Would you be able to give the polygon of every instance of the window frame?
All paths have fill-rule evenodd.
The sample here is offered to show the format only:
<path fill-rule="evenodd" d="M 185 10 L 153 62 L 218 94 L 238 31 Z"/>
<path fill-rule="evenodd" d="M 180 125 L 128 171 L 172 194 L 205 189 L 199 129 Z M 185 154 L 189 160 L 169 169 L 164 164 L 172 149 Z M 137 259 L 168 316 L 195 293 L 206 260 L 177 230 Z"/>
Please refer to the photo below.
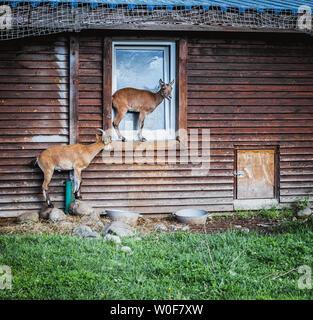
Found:
<path fill-rule="evenodd" d="M 164 63 L 166 67 L 166 73 L 164 81 L 168 83 L 173 79 L 175 79 L 177 74 L 176 69 L 176 41 L 148 40 L 114 40 L 112 43 L 112 95 L 117 89 L 116 64 L 116 50 L 123 48 L 124 49 L 136 49 L 149 50 L 149 48 L 163 50 L 165 55 L 165 59 Z M 174 86 L 172 93 L 172 101 L 170 102 L 166 99 L 164 99 L 165 107 L 165 129 L 155 130 L 151 131 L 160 131 L 162 138 L 160 139 L 148 140 L 151 141 L 160 140 L 164 141 L 173 140 L 175 139 L 177 127 L 176 118 L 176 109 L 177 105 L 176 96 L 176 86 Z M 131 136 L 124 129 L 124 135 Z M 132 141 L 136 141 L 136 133 L 135 133 Z M 145 137 L 145 128 L 143 128 L 143 134 Z M 112 117 L 115 115 L 112 109 Z M 115 136 L 114 140 L 118 140 Z M 147 127 L 146 130 L 150 130 Z M 133 130 L 137 132 L 137 129 Z"/>
<path fill-rule="evenodd" d="M 176 99 L 175 118 L 176 116 L 176 139 L 166 141 L 166 147 L 175 143 L 185 143 L 184 136 L 180 136 L 180 130 L 187 131 L 187 71 L 186 73 L 188 50 L 188 42 L 187 38 L 166 38 L 166 40 L 175 41 L 177 45 L 176 48 L 176 75 L 175 79 Z M 105 36 L 103 40 L 102 57 L 103 66 L 102 70 L 103 72 L 102 92 L 103 102 L 102 100 L 103 109 L 102 118 L 103 130 L 112 130 L 112 50 L 112 43 L 113 39 L 112 36 Z M 123 149 L 127 142 L 117 141 L 113 142 L 114 147 Z M 152 149 L 158 149 L 157 144 L 152 141 L 148 147 Z M 140 144 L 143 142 L 133 141 L 134 145 Z M 114 37 L 114 41 L 122 39 L 119 37 Z M 154 40 L 154 38 L 148 37 L 150 38 L 145 37 L 144 39 Z M 161 40 L 159 38 L 155 40 Z"/>

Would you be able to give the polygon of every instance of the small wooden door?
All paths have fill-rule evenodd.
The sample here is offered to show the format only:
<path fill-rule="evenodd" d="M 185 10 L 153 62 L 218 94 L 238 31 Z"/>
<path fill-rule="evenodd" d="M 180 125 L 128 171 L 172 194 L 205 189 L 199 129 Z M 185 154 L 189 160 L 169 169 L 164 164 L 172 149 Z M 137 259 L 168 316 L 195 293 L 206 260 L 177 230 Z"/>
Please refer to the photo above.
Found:
<path fill-rule="evenodd" d="M 236 175 L 237 199 L 271 199 L 275 197 L 275 150 L 263 149 L 265 150 L 237 150 L 237 170 Z"/>

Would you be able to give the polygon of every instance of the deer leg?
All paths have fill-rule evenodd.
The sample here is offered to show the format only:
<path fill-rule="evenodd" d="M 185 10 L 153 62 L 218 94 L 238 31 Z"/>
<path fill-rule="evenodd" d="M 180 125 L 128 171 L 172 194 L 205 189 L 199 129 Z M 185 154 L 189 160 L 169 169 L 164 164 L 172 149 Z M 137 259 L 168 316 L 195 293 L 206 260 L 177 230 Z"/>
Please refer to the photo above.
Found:
<path fill-rule="evenodd" d="M 50 197 L 48 193 L 48 186 L 51 180 L 53 173 L 54 170 L 47 170 L 45 171 L 44 172 L 44 181 L 42 185 L 42 189 L 44 198 L 48 206 L 49 207 L 53 207 L 53 204 L 51 202 Z"/>
<path fill-rule="evenodd" d="M 146 115 L 144 112 L 140 112 L 139 119 L 138 137 L 141 142 L 147 141 L 146 140 L 142 135 L 142 129 L 144 124 L 144 120 Z"/>
<path fill-rule="evenodd" d="M 69 173 L 69 177 L 71 181 L 72 189 L 71 191 L 73 195 L 75 191 L 75 175 L 74 170 L 71 170 Z"/>
<path fill-rule="evenodd" d="M 119 130 L 118 126 L 121 121 L 126 113 L 128 109 L 128 107 L 117 110 L 116 108 L 117 112 L 117 115 L 113 122 L 113 126 L 115 130 L 116 131 L 119 138 L 120 139 L 123 141 L 126 141 L 125 137 L 122 136 Z"/>
<path fill-rule="evenodd" d="M 74 195 L 75 199 L 82 199 L 80 194 L 81 178 L 81 170 L 76 168 L 74 170 Z"/>

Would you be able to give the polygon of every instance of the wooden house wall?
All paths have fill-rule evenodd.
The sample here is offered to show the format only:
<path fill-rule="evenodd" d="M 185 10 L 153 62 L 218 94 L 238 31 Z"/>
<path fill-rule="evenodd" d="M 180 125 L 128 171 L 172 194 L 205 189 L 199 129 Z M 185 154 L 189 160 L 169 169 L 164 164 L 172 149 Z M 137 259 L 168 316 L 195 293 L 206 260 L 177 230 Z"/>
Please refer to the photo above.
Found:
<path fill-rule="evenodd" d="M 306 195 L 313 195 L 313 177 L 312 119 L 313 111 L 313 73 L 312 42 L 306 43 L 295 41 L 273 39 L 236 37 L 234 34 L 226 39 L 220 32 L 219 36 L 195 38 L 188 38 L 187 73 L 187 126 L 189 134 L 192 129 L 211 129 L 211 160 L 209 173 L 205 176 L 196 176 L 191 174 L 192 164 L 169 164 L 163 165 L 153 164 L 104 164 L 100 154 L 94 162 L 83 174 L 84 180 L 81 190 L 86 200 L 92 200 L 95 206 L 135 210 L 143 213 L 169 213 L 180 208 L 194 207 L 205 208 L 211 211 L 227 211 L 233 209 L 234 190 L 235 148 L 243 145 L 256 147 L 273 146 L 279 149 L 279 196 L 281 203 L 288 203 Z M 79 142 L 90 142 L 94 140 L 95 127 L 103 126 L 101 92 L 105 77 L 102 71 L 101 56 L 103 52 L 103 37 L 80 39 L 80 133 Z"/>
<path fill-rule="evenodd" d="M 211 136 L 211 145 L 224 153 L 225 166 L 220 169 L 220 177 L 229 178 L 231 188 L 234 156 L 234 147 L 247 146 L 277 146 L 279 151 L 278 173 L 279 197 L 280 203 L 287 204 L 307 195 L 313 200 L 313 59 L 313 50 L 312 41 L 300 41 L 296 38 L 262 37 L 255 35 L 254 39 L 213 37 L 209 39 L 189 39 L 187 72 L 188 78 L 188 128 L 210 128 Z"/>
<path fill-rule="evenodd" d="M 1 42 L 0 51 L 0 216 L 12 216 L 34 210 L 38 211 L 42 206 L 41 187 L 43 176 L 40 170 L 32 168 L 29 164 L 42 150 L 50 146 L 68 143 L 68 43 L 66 38 L 60 37 L 50 37 L 48 38 L 34 38 L 25 40 Z M 55 204 L 60 207 L 64 206 L 64 180 L 68 174 L 55 173 L 50 188 Z"/>
<path fill-rule="evenodd" d="M 213 177 L 200 177 L 190 176 L 192 164 L 173 164 L 174 158 L 170 157 L 170 163 L 160 164 L 151 163 L 143 164 L 106 164 L 101 152 L 93 162 L 83 173 L 82 194 L 84 199 L 92 202 L 95 207 L 114 208 L 135 210 L 145 214 L 152 214 L 169 213 L 179 208 L 194 207 L 209 207 L 215 210 L 231 210 L 232 190 L 222 183 L 230 178 L 221 178 L 217 187 Z M 103 87 L 108 84 L 103 82 L 106 78 L 103 60 L 105 38 L 100 37 L 80 37 L 79 46 L 79 75 L 79 143 L 92 143 L 95 139 L 96 129 L 107 126 L 102 121 L 108 121 L 103 113 L 103 98 L 102 93 Z M 129 155 L 127 151 L 121 151 L 122 156 Z M 210 167 L 221 166 L 217 161 Z M 151 158 L 156 157 L 156 150 Z"/>
<path fill-rule="evenodd" d="M 174 161 L 179 155 L 179 149 L 174 156 L 168 150 L 169 162 L 162 164 L 106 164 L 101 152 L 83 173 L 82 193 L 83 199 L 91 201 L 95 207 L 129 209 L 145 214 L 169 213 L 181 208 L 196 207 L 216 211 L 233 211 L 235 156 L 235 148 L 242 146 L 273 146 L 279 149 L 279 196 L 281 203 L 287 204 L 303 196 L 313 194 L 313 54 L 312 41 L 286 40 L 255 35 L 251 38 L 235 33 L 227 36 L 223 33 L 200 36 L 181 34 L 187 41 L 186 77 L 187 97 L 186 123 L 189 134 L 194 129 L 210 129 L 211 135 L 210 144 L 211 150 L 210 169 L 207 175 L 191 175 L 192 163 L 179 164 Z M 70 79 L 69 49 L 75 46 L 69 43 L 69 39 L 57 36 L 20 41 L 4 42 L 0 49 L 0 215 L 13 215 L 32 210 L 38 210 L 42 205 L 41 189 L 42 175 L 40 171 L 29 166 L 30 161 L 44 149 L 52 145 L 68 143 L 75 140 L 82 143 L 90 143 L 94 141 L 97 128 L 107 128 L 110 121 L 105 114 L 105 89 L 109 84 L 110 75 L 103 59 L 107 53 L 104 35 L 82 35 L 78 37 L 78 63 L 77 78 Z M 67 177 L 66 173 L 56 173 L 50 185 L 52 199 L 59 208 L 64 205 L 64 181 Z M 77 105 L 70 108 L 69 82 L 78 86 Z M 196 155 L 194 147 L 189 145 L 189 153 Z M 69 128 L 69 123 L 77 118 L 78 123 Z M 76 138 L 69 134 L 77 127 Z M 125 156 L 128 152 L 124 150 L 120 152 Z M 119 39 L 125 39 L 121 33 Z"/>

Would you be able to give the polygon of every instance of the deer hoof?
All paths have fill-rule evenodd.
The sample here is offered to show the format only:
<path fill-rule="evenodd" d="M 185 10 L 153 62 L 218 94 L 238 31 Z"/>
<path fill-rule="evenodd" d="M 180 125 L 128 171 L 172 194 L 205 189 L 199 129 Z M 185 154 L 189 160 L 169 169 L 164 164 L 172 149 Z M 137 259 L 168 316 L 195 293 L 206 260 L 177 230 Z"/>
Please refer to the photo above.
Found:
<path fill-rule="evenodd" d="M 54 205 L 51 203 L 49 203 L 48 206 L 48 208 L 54 208 Z"/>
<path fill-rule="evenodd" d="M 142 143 L 143 142 L 147 141 L 147 139 L 143 137 L 139 139 Z"/>
<path fill-rule="evenodd" d="M 121 140 L 124 142 L 126 141 L 126 138 L 124 137 L 123 136 Z"/>

